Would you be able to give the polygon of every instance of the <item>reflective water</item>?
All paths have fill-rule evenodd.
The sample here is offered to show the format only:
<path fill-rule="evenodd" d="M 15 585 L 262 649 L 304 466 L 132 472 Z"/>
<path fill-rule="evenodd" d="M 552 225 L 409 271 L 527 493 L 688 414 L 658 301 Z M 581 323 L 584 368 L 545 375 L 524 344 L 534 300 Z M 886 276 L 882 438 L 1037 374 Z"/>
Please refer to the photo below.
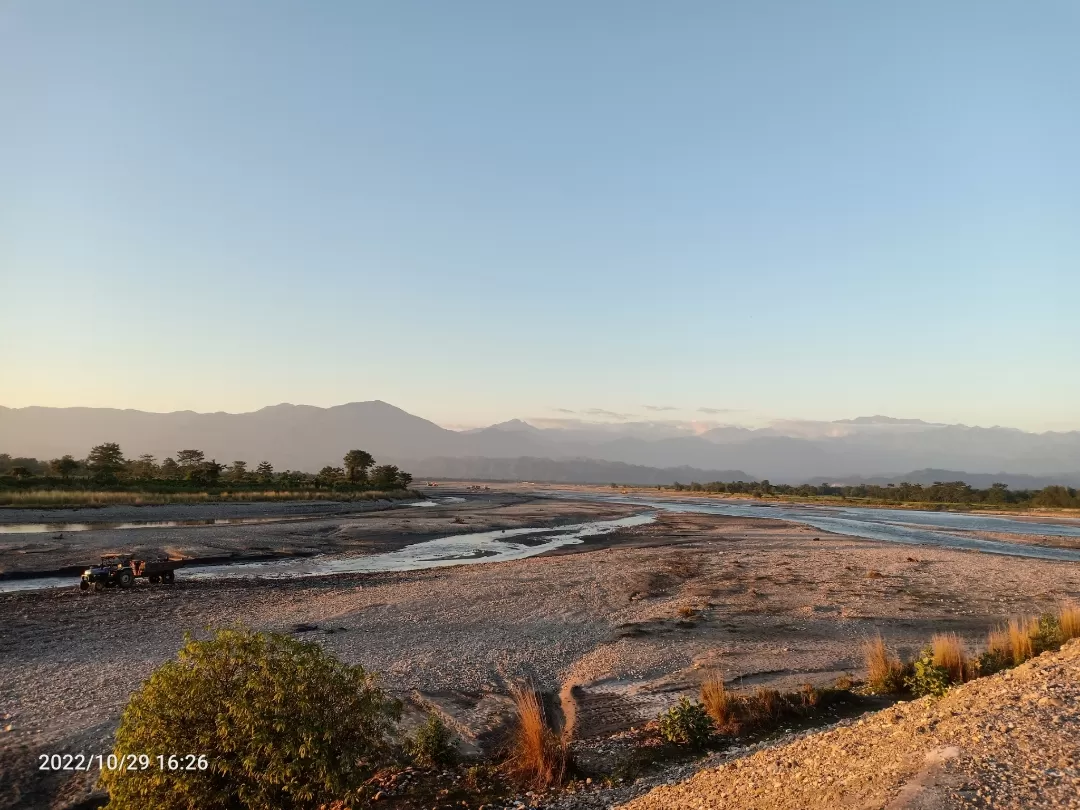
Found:
<path fill-rule="evenodd" d="M 183 578 L 242 577 L 258 577 L 285 578 L 334 574 L 403 571 L 480 562 L 499 562 L 526 558 L 566 545 L 581 543 L 587 537 L 604 534 L 622 528 L 646 524 L 656 519 L 654 513 L 606 521 L 597 521 L 554 528 L 522 528 L 462 534 L 418 543 L 393 552 L 359 556 L 329 555 L 298 560 L 282 560 L 233 564 L 226 566 L 194 566 L 183 568 Z M 530 542 L 514 542 L 514 538 L 528 537 Z"/>
<path fill-rule="evenodd" d="M 833 533 L 912 545 L 929 545 L 1040 559 L 1080 562 L 1080 550 L 988 540 L 957 533 L 957 530 L 1002 532 L 1026 535 L 1045 535 L 1080 538 L 1080 526 L 1023 521 L 1005 517 L 973 514 L 858 507 L 822 507 L 805 505 L 737 503 L 706 499 L 667 500 L 630 496 L 573 492 L 555 493 L 548 491 L 547 496 L 640 505 L 663 511 L 698 513 L 786 520 Z"/>

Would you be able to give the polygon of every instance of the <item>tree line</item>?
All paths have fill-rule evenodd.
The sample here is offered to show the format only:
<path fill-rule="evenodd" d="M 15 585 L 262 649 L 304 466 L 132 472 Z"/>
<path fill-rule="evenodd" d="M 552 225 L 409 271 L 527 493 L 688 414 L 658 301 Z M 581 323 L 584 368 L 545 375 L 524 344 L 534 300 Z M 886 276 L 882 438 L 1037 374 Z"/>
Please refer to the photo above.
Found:
<path fill-rule="evenodd" d="M 1055 485 L 1036 490 L 1011 490 L 1007 484 L 995 483 L 984 489 L 974 488 L 962 481 L 938 482 L 928 485 L 907 483 L 880 485 L 861 484 L 857 485 L 805 484 L 801 485 L 771 484 L 767 479 L 760 482 L 720 482 L 681 484 L 677 482 L 670 488 L 676 491 L 715 493 L 746 494 L 760 497 L 771 495 L 805 497 L 831 496 L 853 499 L 865 499 L 889 502 L 942 503 L 1066 507 L 1080 508 L 1080 493 L 1074 488 Z"/>
<path fill-rule="evenodd" d="M 157 482 L 178 485 L 205 486 L 263 486 L 390 490 L 408 488 L 412 481 L 412 475 L 392 464 L 377 465 L 371 453 L 357 449 L 347 451 L 340 466 L 327 465 L 315 474 L 292 470 L 276 471 L 270 461 L 262 461 L 253 467 L 242 459 L 223 464 L 207 457 L 201 449 L 183 449 L 159 462 L 151 453 L 128 459 L 118 443 L 103 443 L 92 448 L 85 459 L 76 459 L 71 454 L 47 461 L 0 453 L 0 477 L 12 479 L 22 483 L 69 483 L 81 481 L 109 485 L 137 485 Z"/>

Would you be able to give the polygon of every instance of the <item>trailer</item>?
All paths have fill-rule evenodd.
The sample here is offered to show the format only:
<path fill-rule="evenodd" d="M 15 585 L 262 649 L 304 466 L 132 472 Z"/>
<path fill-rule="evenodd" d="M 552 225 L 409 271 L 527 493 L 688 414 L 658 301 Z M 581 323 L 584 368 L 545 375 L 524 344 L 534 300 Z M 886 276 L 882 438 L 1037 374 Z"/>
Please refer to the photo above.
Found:
<path fill-rule="evenodd" d="M 183 560 L 160 559 L 156 560 L 139 560 L 126 555 L 110 555 L 101 558 L 100 564 L 86 569 L 81 576 L 80 589 L 84 591 L 91 589 L 98 590 L 111 587 L 130 588 L 137 578 L 146 578 L 152 584 L 172 584 L 175 580 L 175 570 L 183 565 Z"/>

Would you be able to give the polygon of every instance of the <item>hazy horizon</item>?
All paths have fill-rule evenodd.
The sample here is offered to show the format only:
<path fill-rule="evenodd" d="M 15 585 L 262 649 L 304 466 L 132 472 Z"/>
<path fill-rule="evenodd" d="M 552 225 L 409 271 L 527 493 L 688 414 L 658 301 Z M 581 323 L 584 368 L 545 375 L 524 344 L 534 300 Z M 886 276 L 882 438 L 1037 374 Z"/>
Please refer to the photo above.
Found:
<path fill-rule="evenodd" d="M 800 426 L 857 424 L 860 420 L 865 425 L 880 419 L 879 424 L 896 427 L 906 423 L 919 423 L 929 426 L 947 426 L 977 428 L 1002 428 L 1030 433 L 1067 432 L 1071 431 L 1030 431 L 1011 425 L 937 422 L 916 417 L 887 414 L 857 414 L 826 419 L 812 419 L 795 416 L 783 416 L 750 420 L 741 414 L 729 414 L 723 419 L 703 414 L 709 408 L 685 409 L 669 406 L 644 405 L 636 412 L 600 412 L 596 408 L 577 411 L 559 407 L 548 408 L 548 414 L 513 414 L 491 421 L 476 421 L 462 424 L 443 421 L 385 400 L 376 398 L 372 400 L 357 400 L 324 406 L 301 402 L 281 402 L 268 404 L 248 410 L 227 411 L 223 409 L 205 410 L 183 409 L 158 411 L 127 407 L 77 405 L 69 406 L 37 405 L 12 406 L 0 402 L 0 408 L 19 410 L 27 408 L 85 408 L 120 411 L 132 411 L 160 415 L 187 413 L 202 415 L 222 414 L 239 416 L 279 407 L 316 408 L 322 410 L 380 402 L 435 424 L 442 428 L 460 432 L 480 429 L 518 421 L 543 429 L 598 428 L 618 432 L 618 428 L 645 425 L 678 427 L 692 433 L 701 433 L 712 429 L 728 427 L 752 430 L 768 429 L 785 429 L 795 435 Z"/>
<path fill-rule="evenodd" d="M 0 338 L 4 404 L 243 412 L 284 400 L 329 405 L 379 398 L 442 424 L 479 426 L 517 417 L 674 413 L 756 424 L 793 416 L 814 421 L 874 414 L 1039 431 L 1080 429 L 1080 375 L 1070 372 L 1080 340 L 1080 107 L 1080 65 L 1074 54 L 1080 7 L 1072 3 L 911 3 L 892 8 L 855 2 L 655 5 L 647 3 L 322 3 L 316 8 L 284 2 L 172 3 L 107 0 L 91 4 L 15 0 L 0 5 L 0 179 L 0 299 L 8 305 Z"/>

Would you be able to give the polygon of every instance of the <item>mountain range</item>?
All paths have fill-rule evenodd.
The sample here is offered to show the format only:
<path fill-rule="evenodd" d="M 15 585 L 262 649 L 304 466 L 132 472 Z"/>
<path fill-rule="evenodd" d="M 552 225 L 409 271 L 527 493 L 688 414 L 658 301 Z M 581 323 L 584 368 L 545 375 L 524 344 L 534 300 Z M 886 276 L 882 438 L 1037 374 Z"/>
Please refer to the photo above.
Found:
<path fill-rule="evenodd" d="M 937 480 L 994 480 L 1021 486 L 1023 481 L 1080 485 L 1080 431 L 1033 433 L 1007 427 L 971 427 L 876 415 L 836 421 L 778 421 L 765 428 L 690 425 L 673 421 L 606 423 L 565 420 L 514 420 L 474 430 L 453 431 L 378 400 L 330 407 L 282 404 L 243 414 L 179 412 L 163 413 L 97 408 L 0 407 L 0 452 L 48 459 L 68 453 L 83 458 L 94 444 L 117 441 L 129 458 L 146 452 L 162 458 L 193 447 L 222 462 L 270 460 L 277 469 L 316 470 L 327 464 L 339 464 L 344 451 L 356 447 L 371 451 L 380 462 L 396 462 L 420 476 L 633 483 L 699 480 L 769 479 L 775 482 L 887 483 L 930 474 Z"/>

